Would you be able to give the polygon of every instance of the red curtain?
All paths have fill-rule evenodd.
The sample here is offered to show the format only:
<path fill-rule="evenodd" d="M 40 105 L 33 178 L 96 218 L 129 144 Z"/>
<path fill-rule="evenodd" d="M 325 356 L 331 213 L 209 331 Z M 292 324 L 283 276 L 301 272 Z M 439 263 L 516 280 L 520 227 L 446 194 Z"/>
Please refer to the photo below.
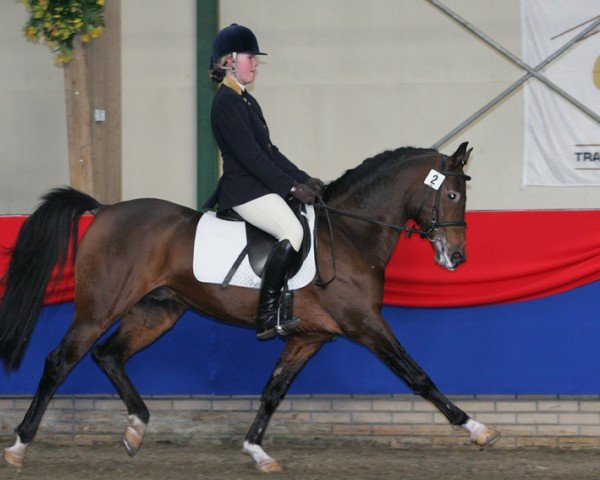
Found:
<path fill-rule="evenodd" d="M 384 302 L 389 305 L 438 307 L 482 305 L 529 300 L 561 292 L 600 279 L 600 210 L 567 210 L 563 211 L 482 211 L 467 213 L 467 261 L 451 273 L 434 264 L 433 250 L 428 241 L 415 237 L 401 239 L 386 271 Z"/>
<path fill-rule="evenodd" d="M 69 255 L 66 268 L 60 280 L 57 269 L 54 270 L 45 295 L 44 304 L 51 304 L 65 302 L 73 300 L 74 294 L 74 271 L 72 267 L 72 263 L 71 256 Z M 28 216 L 21 215 L 13 216 L 0 216 L 0 278 L 3 278 L 8 268 L 10 258 L 6 251 L 14 245 L 20 229 Z M 86 215 L 81 217 L 79 224 L 79 239 L 81 239 L 94 218 L 90 215 Z M 4 293 L 4 284 L 0 282 L 0 299 Z"/>
<path fill-rule="evenodd" d="M 468 260 L 453 272 L 448 272 L 435 264 L 433 250 L 428 241 L 414 235 L 410 238 L 402 237 L 387 268 L 384 301 L 388 305 L 427 307 L 469 306 L 521 301 L 542 297 L 570 289 L 600 279 L 600 210 L 569 210 L 565 211 L 488 211 L 468 212 L 467 252 Z M 73 300 L 73 271 L 69 267 L 59 282 L 51 281 L 45 300 L 46 304 Z M 25 216 L 0 216 L 0 247 L 8 248 L 13 245 Z M 80 223 L 80 237 L 92 221 L 92 216 L 83 216 Z M 10 258 L 3 254 L 0 258 L 0 276 L 5 273 Z M 4 291 L 0 284 L 0 297 Z"/>

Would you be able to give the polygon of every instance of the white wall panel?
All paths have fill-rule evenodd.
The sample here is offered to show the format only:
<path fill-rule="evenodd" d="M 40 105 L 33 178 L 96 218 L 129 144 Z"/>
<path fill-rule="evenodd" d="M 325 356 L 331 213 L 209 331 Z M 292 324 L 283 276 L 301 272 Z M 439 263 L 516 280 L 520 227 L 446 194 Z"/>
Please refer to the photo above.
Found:
<path fill-rule="evenodd" d="M 423 0 L 220 0 L 221 27 L 235 21 L 254 29 L 262 49 L 270 54 L 262 62 L 253 92 L 262 105 L 275 142 L 295 163 L 328 181 L 367 158 L 386 149 L 409 145 L 428 147 L 522 75 L 517 68 Z M 122 2 L 123 92 L 123 192 L 125 198 L 153 196 L 192 206 L 196 203 L 195 34 L 195 0 L 127 0 Z M 1 150 L 0 213 L 28 212 L 46 189 L 69 182 L 62 70 L 54 68 L 48 48 L 26 42 L 20 31 L 27 15 L 23 6 L 14 2 L 1 2 L 0 52 L 0 144 Z M 521 187 L 523 124 L 521 92 L 516 92 L 440 150 L 450 153 L 465 139 L 475 148 L 468 171 L 473 177 L 468 193 L 470 209 L 600 208 L 600 187 L 557 188 L 547 187 Z M 444 0 L 447 5 L 520 57 L 520 0 Z"/>

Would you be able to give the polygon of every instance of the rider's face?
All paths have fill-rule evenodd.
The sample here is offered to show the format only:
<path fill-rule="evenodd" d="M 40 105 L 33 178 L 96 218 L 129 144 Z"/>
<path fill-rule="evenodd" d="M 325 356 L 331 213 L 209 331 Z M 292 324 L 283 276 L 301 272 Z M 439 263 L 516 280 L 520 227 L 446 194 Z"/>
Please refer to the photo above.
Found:
<path fill-rule="evenodd" d="M 258 59 L 255 55 L 251 54 L 243 53 L 238 53 L 235 64 L 235 71 L 238 81 L 244 85 L 250 84 L 255 80 L 256 70 L 259 64 Z"/>

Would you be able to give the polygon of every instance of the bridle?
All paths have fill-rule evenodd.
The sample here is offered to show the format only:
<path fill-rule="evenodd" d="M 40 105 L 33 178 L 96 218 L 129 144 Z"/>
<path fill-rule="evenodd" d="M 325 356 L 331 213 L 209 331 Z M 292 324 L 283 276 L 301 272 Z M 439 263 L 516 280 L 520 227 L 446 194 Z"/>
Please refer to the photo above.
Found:
<path fill-rule="evenodd" d="M 435 196 L 434 203 L 432 210 L 432 218 L 430 227 L 423 233 L 427 237 L 440 227 L 447 227 L 462 226 L 466 227 L 466 223 L 464 220 L 448 221 L 440 222 L 438 218 L 439 214 L 440 206 L 441 189 L 437 188 Z M 467 175 L 459 173 L 447 171 L 445 169 L 448 156 L 441 154 L 439 171 L 442 175 L 455 177 L 466 181 L 470 181 L 471 177 Z M 429 188 L 416 216 L 418 218 L 433 189 Z"/>
<path fill-rule="evenodd" d="M 331 278 L 327 281 L 323 281 L 319 269 L 318 262 L 316 262 L 316 277 L 315 284 L 323 288 L 330 284 L 336 278 L 336 266 L 332 224 L 329 216 L 329 212 L 392 229 L 400 233 L 405 232 L 409 234 L 415 233 L 424 238 L 432 239 L 432 235 L 441 227 L 466 227 L 466 222 L 462 220 L 439 221 L 439 215 L 441 196 L 441 188 L 437 188 L 435 195 L 431 223 L 426 230 L 419 229 L 411 226 L 386 223 L 376 219 L 326 205 L 321 196 L 317 196 L 317 201 L 314 203 L 317 210 L 315 225 L 314 240 L 315 260 L 317 257 L 317 234 L 319 209 L 324 210 L 325 216 L 327 221 L 329 234 L 331 243 L 331 255 L 334 272 Z M 447 155 L 441 154 L 439 169 L 438 173 L 447 176 L 455 177 L 465 181 L 471 180 L 470 176 L 460 173 L 446 171 Z M 427 186 L 428 190 L 417 212 L 417 219 L 429 197 L 433 188 Z M 462 161 L 461 166 L 466 165 Z"/>

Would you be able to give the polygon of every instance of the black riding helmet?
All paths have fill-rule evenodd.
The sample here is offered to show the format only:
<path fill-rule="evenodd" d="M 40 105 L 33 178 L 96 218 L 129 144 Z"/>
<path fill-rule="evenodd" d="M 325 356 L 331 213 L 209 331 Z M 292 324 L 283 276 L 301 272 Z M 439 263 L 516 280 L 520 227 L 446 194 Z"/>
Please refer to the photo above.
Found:
<path fill-rule="evenodd" d="M 260 51 L 256 37 L 249 28 L 234 23 L 220 30 L 212 42 L 211 57 L 212 62 L 215 63 L 223 56 L 233 53 L 249 53 L 257 55 L 268 55 Z"/>

